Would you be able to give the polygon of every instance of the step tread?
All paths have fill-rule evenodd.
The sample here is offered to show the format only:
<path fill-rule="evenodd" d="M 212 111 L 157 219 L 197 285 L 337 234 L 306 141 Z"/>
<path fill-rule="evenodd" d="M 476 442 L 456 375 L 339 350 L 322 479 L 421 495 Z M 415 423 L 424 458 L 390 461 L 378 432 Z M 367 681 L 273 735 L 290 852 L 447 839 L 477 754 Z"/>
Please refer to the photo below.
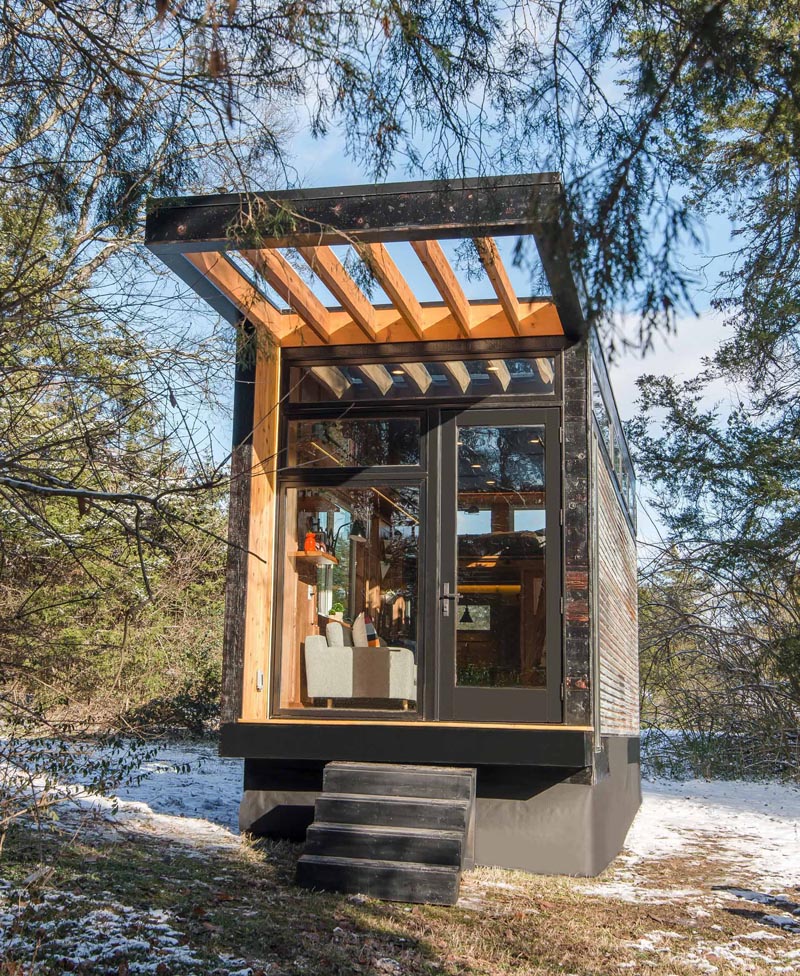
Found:
<path fill-rule="evenodd" d="M 304 853 L 298 859 L 306 864 L 317 863 L 333 866 L 350 867 L 356 865 L 360 868 L 380 870 L 391 870 L 406 873 L 430 873 L 456 875 L 462 873 L 459 865 L 436 865 L 425 862 L 403 861 L 376 859 L 364 859 L 333 855 L 309 854 Z"/>
<path fill-rule="evenodd" d="M 464 831 L 459 829 L 428 827 L 419 827 L 388 825 L 378 825 L 315 820 L 309 828 L 333 829 L 337 831 L 358 833 L 362 832 L 379 833 L 384 833 L 389 835 L 404 836 L 434 837 L 444 839 L 461 840 L 464 836 Z"/>
<path fill-rule="evenodd" d="M 402 795 L 389 794 L 329 792 L 323 791 L 318 798 L 337 800 L 354 800 L 375 803 L 398 803 L 407 802 L 422 803 L 433 806 L 455 806 L 466 808 L 471 804 L 467 798 L 444 798 L 419 796 L 402 794 Z"/>

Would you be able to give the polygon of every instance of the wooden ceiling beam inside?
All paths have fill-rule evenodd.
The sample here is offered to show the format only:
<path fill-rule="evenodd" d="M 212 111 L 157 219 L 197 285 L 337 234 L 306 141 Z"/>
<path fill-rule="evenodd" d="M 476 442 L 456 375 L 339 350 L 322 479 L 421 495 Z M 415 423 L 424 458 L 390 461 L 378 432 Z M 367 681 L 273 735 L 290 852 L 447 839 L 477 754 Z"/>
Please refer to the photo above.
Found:
<path fill-rule="evenodd" d="M 268 249 L 240 251 L 242 255 L 282 298 L 303 320 L 324 343 L 330 342 L 331 331 L 330 312 L 322 303 L 279 251 Z"/>
<path fill-rule="evenodd" d="M 347 311 L 366 337 L 371 341 L 377 341 L 377 334 L 375 310 L 370 302 L 348 273 L 331 248 L 326 246 L 319 247 L 298 247 L 298 252 L 325 286 Z"/>
<path fill-rule="evenodd" d="M 356 367 L 364 376 L 370 384 L 376 388 L 384 397 L 394 385 L 391 375 L 384 365 L 378 364 L 367 364 Z"/>
<path fill-rule="evenodd" d="M 464 363 L 459 361 L 448 361 L 441 364 L 464 395 L 471 384 L 471 378 L 468 370 Z"/>
<path fill-rule="evenodd" d="M 337 399 L 341 399 L 344 394 L 352 385 L 350 381 L 342 371 L 336 367 L 332 366 L 313 366 L 311 371 L 319 380 L 333 392 Z"/>
<path fill-rule="evenodd" d="M 506 362 L 502 360 L 493 359 L 488 361 L 487 366 L 488 370 L 492 373 L 504 392 L 506 392 L 511 382 L 511 376 Z"/>
<path fill-rule="evenodd" d="M 429 240 L 411 241 L 411 245 L 456 321 L 463 337 L 467 338 L 471 336 L 471 312 L 469 302 L 438 240 Z"/>
<path fill-rule="evenodd" d="M 402 363 L 402 368 L 408 376 L 423 394 L 427 393 L 433 381 L 430 373 L 423 363 Z"/>

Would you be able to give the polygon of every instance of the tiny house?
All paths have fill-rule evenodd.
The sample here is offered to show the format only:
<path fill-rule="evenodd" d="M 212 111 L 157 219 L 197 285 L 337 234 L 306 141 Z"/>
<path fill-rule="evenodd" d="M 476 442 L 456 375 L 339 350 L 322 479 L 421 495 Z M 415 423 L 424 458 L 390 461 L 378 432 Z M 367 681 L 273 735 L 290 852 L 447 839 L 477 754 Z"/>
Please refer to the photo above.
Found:
<path fill-rule="evenodd" d="M 154 200 L 147 219 L 146 244 L 176 275 L 238 329 L 220 751 L 245 760 L 241 828 L 277 837 L 308 838 L 304 883 L 446 902 L 434 890 L 395 883 L 404 861 L 421 866 L 453 861 L 576 875 L 596 875 L 619 850 L 640 801 L 634 475 L 599 342 L 585 316 L 580 285 L 571 267 L 569 221 L 558 174 Z M 530 296 L 513 287 L 508 243 L 539 260 L 548 295 Z M 449 855 L 424 835 L 426 828 L 464 835 Z"/>

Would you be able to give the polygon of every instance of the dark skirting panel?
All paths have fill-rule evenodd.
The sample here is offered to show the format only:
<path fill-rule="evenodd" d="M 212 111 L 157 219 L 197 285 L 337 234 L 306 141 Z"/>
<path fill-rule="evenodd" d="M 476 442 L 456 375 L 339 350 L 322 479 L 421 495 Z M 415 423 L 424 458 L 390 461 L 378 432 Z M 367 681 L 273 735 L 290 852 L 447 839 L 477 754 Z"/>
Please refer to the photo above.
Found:
<path fill-rule="evenodd" d="M 576 769 L 592 766 L 592 734 L 588 731 L 561 728 L 535 729 L 476 728 L 467 726 L 397 725 L 354 725 L 271 723 L 228 723 L 221 727 L 220 750 L 222 756 L 290 761 L 303 760 L 421 763 L 476 766 L 485 765 L 562 767 Z"/>
<path fill-rule="evenodd" d="M 641 800 L 638 736 L 603 736 L 602 751 L 594 754 L 595 766 L 578 770 L 548 766 L 477 766 L 475 842 L 475 863 L 547 874 L 595 876 L 619 853 Z M 323 761 L 299 761 L 247 759 L 244 765 L 244 795 L 240 811 L 240 829 L 259 835 L 301 841 L 314 817 L 314 805 L 323 789 Z"/>

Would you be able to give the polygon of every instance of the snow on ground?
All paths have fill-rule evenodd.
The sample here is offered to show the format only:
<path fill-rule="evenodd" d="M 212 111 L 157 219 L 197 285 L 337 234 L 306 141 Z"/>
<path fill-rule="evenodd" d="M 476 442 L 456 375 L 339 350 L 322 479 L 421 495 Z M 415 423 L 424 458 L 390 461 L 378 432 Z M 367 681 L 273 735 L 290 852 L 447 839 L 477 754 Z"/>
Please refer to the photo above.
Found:
<path fill-rule="evenodd" d="M 733 781 L 644 781 L 642 806 L 629 833 L 622 860 L 625 870 L 634 872 L 638 862 L 684 855 L 702 847 L 705 856 L 732 865 L 731 884 L 760 884 L 772 889 L 800 885 L 800 788 L 776 783 Z M 105 823 L 132 831 L 155 833 L 201 848 L 238 844 L 237 817 L 242 788 L 242 760 L 220 758 L 211 744 L 173 744 L 163 747 L 155 758 L 143 766 L 144 779 L 117 790 L 118 809 L 109 800 L 82 798 L 83 807 L 99 810 Z M 623 877 L 617 881 L 618 893 L 623 894 L 630 882 Z M 603 883 L 608 894 L 614 896 L 614 882 Z M 672 897 L 680 897 L 680 891 L 672 888 Z"/>
<path fill-rule="evenodd" d="M 107 828 L 154 835 L 194 848 L 199 851 L 238 847 L 241 843 L 238 827 L 238 810 L 243 781 L 243 760 L 219 757 L 211 744 L 165 745 L 153 759 L 142 764 L 141 778 L 117 789 L 115 798 L 80 797 L 80 807 L 84 812 L 99 814 Z"/>
<path fill-rule="evenodd" d="M 178 966 L 202 970 L 203 962 L 192 949 L 184 944 L 180 932 L 173 927 L 171 914 L 160 910 L 142 911 L 117 903 L 98 909 L 87 898 L 65 891 L 44 892 L 39 902 L 29 901 L 0 880 L 0 895 L 10 895 L 7 905 L 0 904 L 0 946 L 7 958 L 36 958 L 46 944 L 47 955 L 68 963 L 70 971 L 79 967 L 111 965 L 124 957 L 129 974 L 164 973 Z M 23 927 L 18 922 L 21 910 L 42 917 Z"/>
<path fill-rule="evenodd" d="M 175 744 L 160 749 L 154 760 L 143 764 L 142 771 L 146 776 L 139 782 L 117 789 L 117 796 L 124 801 L 134 801 L 147 804 L 154 813 L 183 817 L 199 818 L 211 821 L 232 831 L 238 831 L 238 809 L 243 787 L 243 760 L 218 757 L 214 745 L 200 744 Z M 181 771 L 181 767 L 188 767 L 187 771 Z"/>
<path fill-rule="evenodd" d="M 657 959 L 678 959 L 699 972 L 716 973 L 723 964 L 742 971 L 800 972 L 800 792 L 798 788 L 778 784 L 745 782 L 659 781 L 643 783 L 643 804 L 628 835 L 625 850 L 600 879 L 572 882 L 584 894 L 648 904 L 670 903 L 702 929 L 704 941 L 659 928 L 626 947 L 642 953 L 648 967 Z M 89 832 L 113 843 L 135 833 L 177 843 L 200 858 L 219 850 L 242 851 L 236 822 L 242 787 L 242 761 L 218 758 L 213 744 L 169 744 L 143 766 L 141 778 L 118 790 L 115 798 L 92 797 L 78 786 L 65 785 L 61 826 L 80 823 Z M 122 958 L 130 974 L 203 972 L 202 961 L 177 928 L 178 920 L 165 911 L 135 909 L 116 900 L 112 892 L 101 907 L 78 892 L 44 891 L 40 902 L 24 888 L 14 889 L 0 879 L 0 957 L 11 952 L 14 958 L 35 958 L 40 943 L 75 966 L 115 967 Z M 758 928 L 735 936 L 725 936 L 710 915 L 719 908 L 741 914 L 742 906 Z M 220 954 L 212 971 L 223 976 L 244 976 L 253 972 L 244 960 Z M 701 861 L 711 869 L 692 877 L 692 868 Z M 619 963 L 620 970 L 639 968 L 639 962 Z M 514 887 L 500 877 L 497 887 Z M 32 917 L 21 927 L 20 917 Z"/>
<path fill-rule="evenodd" d="M 684 782 L 662 781 L 644 782 L 642 807 L 630 831 L 625 845 L 632 858 L 629 862 L 686 853 L 695 846 L 716 847 L 718 852 L 709 855 L 742 867 L 763 885 L 780 887 L 800 885 L 800 788 L 775 783 L 733 781 L 693 781 Z"/>
<path fill-rule="evenodd" d="M 796 913 L 800 880 L 800 789 L 789 785 L 762 782 L 693 780 L 681 782 L 662 780 L 643 782 L 642 805 L 627 836 L 625 848 L 602 879 L 581 885 L 583 893 L 638 903 L 683 902 L 698 919 L 709 913 L 705 910 L 713 904 L 772 906 L 777 911 L 763 914 L 764 924 L 800 932 L 800 916 Z M 692 886 L 691 876 L 685 885 L 658 886 L 645 881 L 646 866 L 673 858 L 687 865 L 702 859 L 716 866 L 717 881 L 710 901 L 708 892 Z"/>
<path fill-rule="evenodd" d="M 154 758 L 143 762 L 129 782 L 117 788 L 114 795 L 102 796 L 88 792 L 79 782 L 46 787 L 43 777 L 34 777 L 33 788 L 54 798 L 64 797 L 58 805 L 59 815 L 57 829 L 70 831 L 79 829 L 88 830 L 108 840 L 120 839 L 127 833 L 138 833 L 158 837 L 198 851 L 237 848 L 242 844 L 238 829 L 238 808 L 242 790 L 243 760 L 220 758 L 211 744 L 169 744 L 160 748 Z"/>

